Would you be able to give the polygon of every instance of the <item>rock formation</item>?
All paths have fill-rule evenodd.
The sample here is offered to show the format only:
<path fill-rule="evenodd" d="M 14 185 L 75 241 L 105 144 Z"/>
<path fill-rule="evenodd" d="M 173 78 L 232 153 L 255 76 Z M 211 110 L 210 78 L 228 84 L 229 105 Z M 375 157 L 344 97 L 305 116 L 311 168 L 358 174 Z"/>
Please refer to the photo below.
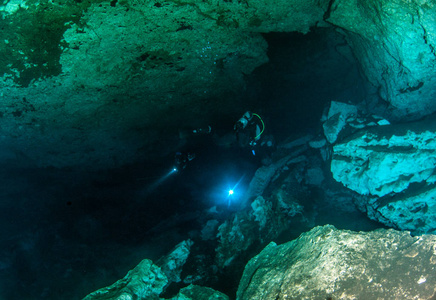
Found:
<path fill-rule="evenodd" d="M 420 237 L 411 237 L 409 233 L 381 229 L 371 232 L 355 232 L 344 230 L 338 230 L 332 226 L 315 227 L 309 232 L 303 234 L 297 239 L 281 245 L 270 244 L 247 264 L 237 292 L 237 300 L 254 299 L 337 299 L 341 298 L 370 299 L 432 299 L 436 294 L 436 282 L 433 275 L 436 263 L 436 250 L 435 246 L 436 238 L 433 234 Z"/>
<path fill-rule="evenodd" d="M 436 194 L 435 184 L 436 178 L 436 121 L 430 118 L 419 122 L 391 125 L 370 127 L 357 132 L 334 146 L 331 167 L 334 178 L 359 194 L 368 196 L 359 198 L 358 204 L 371 218 L 400 229 L 412 231 L 416 234 L 421 233 L 436 233 L 436 208 L 434 201 Z"/>
<path fill-rule="evenodd" d="M 122 279 L 119 280 L 111 286 L 100 289 L 86 296 L 83 300 L 89 300 L 110 299 L 117 300 L 140 299 L 159 299 L 158 297 L 161 293 L 168 280 L 165 275 L 158 266 L 154 265 L 149 259 L 144 259 Z"/>
<path fill-rule="evenodd" d="M 336 0 L 331 3 L 326 20 L 342 29 L 345 36 L 369 81 L 379 89 L 380 96 L 392 105 L 397 116 L 423 116 L 436 110 L 436 104 L 434 100 L 436 93 L 434 87 L 436 83 L 435 67 L 436 53 L 436 40 L 435 36 L 436 28 L 435 16 L 436 12 L 436 5 L 433 1 L 419 0 L 407 2 L 395 0 L 381 1 Z"/>
<path fill-rule="evenodd" d="M 219 292 L 207 287 L 198 286 L 194 285 L 190 285 L 186 287 L 181 289 L 179 293 L 174 297 L 169 300 L 182 300 L 180 299 L 187 300 L 228 300 L 229 298 L 228 296 L 220 292 Z"/>
<path fill-rule="evenodd" d="M 145 259 L 142 261 L 123 278 L 108 287 L 102 288 L 86 296 L 83 300 L 114 299 L 112 300 L 141 299 L 160 299 L 159 296 L 172 282 L 176 283 L 181 281 L 180 276 L 183 267 L 190 253 L 190 249 L 193 243 L 190 239 L 177 244 L 172 251 L 168 255 L 164 256 L 155 264 L 150 259 Z M 190 286 L 187 292 L 192 289 Z"/>

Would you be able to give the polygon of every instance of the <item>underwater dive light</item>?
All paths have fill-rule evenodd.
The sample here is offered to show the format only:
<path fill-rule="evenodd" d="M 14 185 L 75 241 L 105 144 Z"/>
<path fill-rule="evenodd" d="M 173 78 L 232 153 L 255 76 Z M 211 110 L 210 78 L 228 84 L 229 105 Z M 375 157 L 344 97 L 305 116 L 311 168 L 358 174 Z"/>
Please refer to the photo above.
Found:
<path fill-rule="evenodd" d="M 234 201 L 235 200 L 237 200 L 238 196 L 235 197 L 235 191 L 245 176 L 245 174 L 244 174 L 233 187 L 228 190 L 227 201 L 228 206 L 230 206 L 233 198 Z"/>
<path fill-rule="evenodd" d="M 179 170 L 175 167 L 173 167 L 169 172 L 161 176 L 156 176 L 151 178 L 157 178 L 156 180 L 149 185 L 147 189 L 147 193 L 150 193 L 154 191 L 155 190 L 167 180 L 171 177 L 171 175 L 175 174 Z M 149 179 L 147 178 L 141 178 L 144 179 Z"/>

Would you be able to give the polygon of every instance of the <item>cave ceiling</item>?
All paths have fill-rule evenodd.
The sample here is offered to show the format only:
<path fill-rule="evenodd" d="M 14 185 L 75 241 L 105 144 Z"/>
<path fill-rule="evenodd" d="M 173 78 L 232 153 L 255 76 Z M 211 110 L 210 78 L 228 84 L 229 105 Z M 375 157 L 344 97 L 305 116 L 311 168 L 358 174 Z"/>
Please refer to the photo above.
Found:
<path fill-rule="evenodd" d="M 50 167 L 111 168 L 146 160 L 160 159 L 170 155 L 182 145 L 179 134 L 180 128 L 193 128 L 236 118 L 251 104 L 247 97 L 247 77 L 269 61 L 266 34 L 276 32 L 292 32 L 306 34 L 318 28 L 330 28 L 342 35 L 353 51 L 350 57 L 357 60 L 365 77 L 383 100 L 389 103 L 395 117 L 418 117 L 434 111 L 434 47 L 434 5 L 425 1 L 413 1 L 407 5 L 396 1 L 370 1 L 363 5 L 358 1 L 193 1 L 148 1 L 142 0 L 116 1 L 16 1 L 4 2 L 0 9 L 3 38 L 0 42 L 1 93 L 0 130 L 4 147 L 0 158 L 5 163 L 13 162 L 25 166 Z"/>

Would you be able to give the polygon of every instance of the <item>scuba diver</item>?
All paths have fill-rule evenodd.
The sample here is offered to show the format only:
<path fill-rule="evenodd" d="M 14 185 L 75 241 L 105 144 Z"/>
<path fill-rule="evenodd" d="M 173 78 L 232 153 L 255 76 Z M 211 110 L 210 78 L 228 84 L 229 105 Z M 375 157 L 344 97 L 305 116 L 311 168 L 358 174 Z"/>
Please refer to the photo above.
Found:
<path fill-rule="evenodd" d="M 234 125 L 234 130 L 236 134 L 236 138 L 238 145 L 242 148 L 251 147 L 251 153 L 256 156 L 257 152 L 259 153 L 262 164 L 267 165 L 271 164 L 271 156 L 275 149 L 275 142 L 273 136 L 271 135 L 264 136 L 265 125 L 262 119 L 258 114 L 247 111 L 243 115 Z"/>
<path fill-rule="evenodd" d="M 236 123 L 234 126 L 237 141 L 240 147 L 245 147 L 249 146 L 254 147 L 260 139 L 263 132 L 265 128 L 264 122 L 258 114 L 247 111 L 243 115 Z"/>
<path fill-rule="evenodd" d="M 212 131 L 212 127 L 209 125 L 206 126 L 193 129 L 180 129 L 179 132 L 179 138 L 182 139 L 187 140 L 187 139 L 195 137 L 195 136 L 210 135 Z"/>
<path fill-rule="evenodd" d="M 187 164 L 191 161 L 196 157 L 195 153 L 185 152 L 177 152 L 175 155 L 175 162 L 173 170 L 176 171 L 180 171 L 186 168 Z"/>
<path fill-rule="evenodd" d="M 210 134 L 212 132 L 212 128 L 209 124 L 207 127 L 201 128 L 197 128 L 192 130 L 192 133 L 195 134 Z"/>

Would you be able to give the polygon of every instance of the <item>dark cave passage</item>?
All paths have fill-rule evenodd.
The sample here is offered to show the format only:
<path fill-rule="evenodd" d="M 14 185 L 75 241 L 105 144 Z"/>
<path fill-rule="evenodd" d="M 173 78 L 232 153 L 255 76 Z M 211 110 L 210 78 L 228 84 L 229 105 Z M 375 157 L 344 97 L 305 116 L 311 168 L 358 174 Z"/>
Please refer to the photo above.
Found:
<path fill-rule="evenodd" d="M 280 140 L 294 134 L 299 135 L 307 133 L 315 133 L 320 130 L 320 119 L 324 110 L 328 108 L 330 101 L 336 101 L 348 103 L 360 103 L 365 99 L 367 81 L 361 76 L 358 64 L 353 55 L 343 36 L 331 28 L 314 28 L 310 33 L 304 34 L 294 32 L 290 33 L 269 33 L 263 35 L 268 43 L 268 52 L 269 62 L 255 70 L 248 80 L 247 98 L 258 104 L 267 122 L 271 132 Z"/>

